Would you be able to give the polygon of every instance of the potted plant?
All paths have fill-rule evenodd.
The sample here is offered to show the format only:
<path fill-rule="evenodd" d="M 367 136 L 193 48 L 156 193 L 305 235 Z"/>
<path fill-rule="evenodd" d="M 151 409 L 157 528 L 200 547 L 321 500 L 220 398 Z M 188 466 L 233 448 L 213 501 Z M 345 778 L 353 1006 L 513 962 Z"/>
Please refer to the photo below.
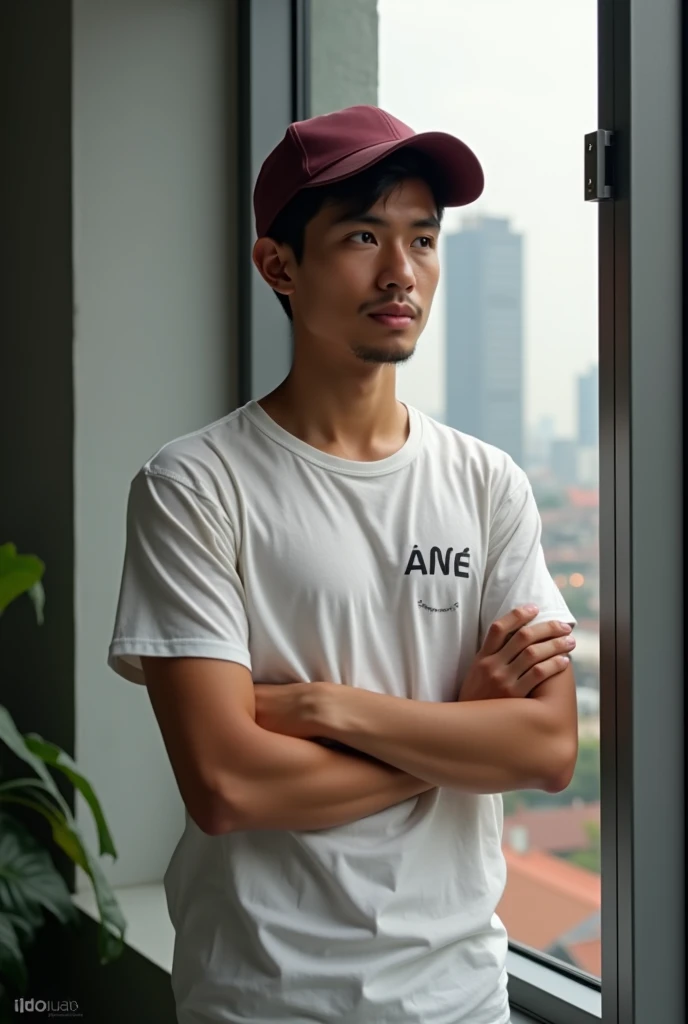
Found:
<path fill-rule="evenodd" d="M 44 912 L 48 912 L 66 926 L 79 924 L 80 918 L 64 879 L 57 870 L 48 851 L 12 812 L 12 805 L 28 807 L 48 821 L 54 843 L 91 878 L 99 911 L 98 952 L 100 963 L 104 965 L 116 959 L 123 951 L 126 922 L 96 857 L 82 839 L 75 818 L 57 786 L 50 770 L 61 772 L 82 795 L 91 810 L 97 830 L 100 855 L 118 856 L 99 802 L 91 785 L 65 751 L 35 733 L 20 734 L 7 709 L 0 704 L 0 1013 L 13 1020 L 9 1008 L 12 997 L 27 993 L 28 977 L 24 954 L 45 922 Z M 38 625 L 43 623 L 44 592 L 41 581 L 46 566 L 35 555 L 18 555 L 14 543 L 0 544 L 0 618 L 12 601 L 26 592 L 34 604 Z M 5 778 L 1 756 L 7 747 L 34 773 L 21 777 Z"/>

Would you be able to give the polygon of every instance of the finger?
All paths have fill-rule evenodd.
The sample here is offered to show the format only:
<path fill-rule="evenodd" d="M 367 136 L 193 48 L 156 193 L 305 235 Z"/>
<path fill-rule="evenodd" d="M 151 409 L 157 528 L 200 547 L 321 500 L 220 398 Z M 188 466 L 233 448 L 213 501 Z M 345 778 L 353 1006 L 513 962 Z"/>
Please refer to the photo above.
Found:
<path fill-rule="evenodd" d="M 567 623 L 556 621 L 548 621 L 541 623 L 526 625 L 513 634 L 502 649 L 501 656 L 505 659 L 505 663 L 510 663 L 522 652 L 532 645 L 542 643 L 543 641 L 569 637 L 572 632 L 571 626 Z"/>
<path fill-rule="evenodd" d="M 514 673 L 518 679 L 536 665 L 547 661 L 558 656 L 568 656 L 575 647 L 575 640 L 571 637 L 562 637 L 531 645 L 525 648 L 513 661 L 509 666 L 509 671 Z"/>
<path fill-rule="evenodd" d="M 548 679 L 562 672 L 570 664 L 570 659 L 563 655 L 559 655 L 539 663 L 519 677 L 513 688 L 514 696 L 527 697 L 535 688 Z"/>
<path fill-rule="evenodd" d="M 539 609 L 534 605 L 524 605 L 513 610 L 492 624 L 489 629 L 481 649 L 481 653 L 487 656 L 497 653 L 512 634 L 538 615 Z"/>

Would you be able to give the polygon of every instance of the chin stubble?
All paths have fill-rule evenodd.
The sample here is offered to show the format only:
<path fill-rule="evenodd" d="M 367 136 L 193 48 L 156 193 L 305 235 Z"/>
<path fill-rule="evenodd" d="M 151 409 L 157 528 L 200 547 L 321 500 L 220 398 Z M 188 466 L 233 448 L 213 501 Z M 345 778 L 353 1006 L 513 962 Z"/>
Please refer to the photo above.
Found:
<path fill-rule="evenodd" d="M 395 364 L 407 362 L 415 353 L 415 346 L 409 350 L 398 349 L 394 350 L 390 349 L 386 350 L 382 348 L 359 345 L 353 348 L 354 355 L 363 362 L 382 364 L 390 363 Z"/>

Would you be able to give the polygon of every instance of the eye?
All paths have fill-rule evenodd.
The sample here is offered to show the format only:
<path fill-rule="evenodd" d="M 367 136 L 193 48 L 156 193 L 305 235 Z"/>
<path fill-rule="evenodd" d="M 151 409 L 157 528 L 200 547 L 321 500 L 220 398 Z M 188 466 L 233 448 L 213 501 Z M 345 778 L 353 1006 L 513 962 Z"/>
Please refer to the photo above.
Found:
<path fill-rule="evenodd" d="M 353 235 L 349 236 L 352 240 L 358 237 L 365 236 L 370 239 L 375 239 L 372 233 L 368 231 L 360 231 Z"/>
<path fill-rule="evenodd" d="M 435 248 L 435 239 L 431 236 L 422 236 L 414 241 L 419 241 L 429 243 L 426 245 L 420 247 L 424 248 Z"/>

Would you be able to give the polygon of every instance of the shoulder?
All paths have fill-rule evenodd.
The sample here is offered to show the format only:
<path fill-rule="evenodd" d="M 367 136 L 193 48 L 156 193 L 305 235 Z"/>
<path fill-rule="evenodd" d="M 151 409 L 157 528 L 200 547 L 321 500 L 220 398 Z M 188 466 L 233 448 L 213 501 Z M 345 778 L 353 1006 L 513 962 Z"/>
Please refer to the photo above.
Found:
<path fill-rule="evenodd" d="M 241 429 L 242 412 L 240 408 L 204 426 L 165 442 L 140 467 L 132 483 L 145 479 L 149 485 L 161 480 L 192 493 L 199 499 L 211 502 L 227 513 L 234 489 L 232 467 L 233 453 L 237 447 L 237 439 Z"/>
<path fill-rule="evenodd" d="M 529 488 L 529 481 L 526 473 L 507 452 L 476 437 L 442 423 L 422 413 L 424 421 L 424 432 L 429 453 L 448 467 L 456 470 L 463 485 L 469 487 L 480 504 L 487 504 L 492 514 L 513 494 Z"/>

